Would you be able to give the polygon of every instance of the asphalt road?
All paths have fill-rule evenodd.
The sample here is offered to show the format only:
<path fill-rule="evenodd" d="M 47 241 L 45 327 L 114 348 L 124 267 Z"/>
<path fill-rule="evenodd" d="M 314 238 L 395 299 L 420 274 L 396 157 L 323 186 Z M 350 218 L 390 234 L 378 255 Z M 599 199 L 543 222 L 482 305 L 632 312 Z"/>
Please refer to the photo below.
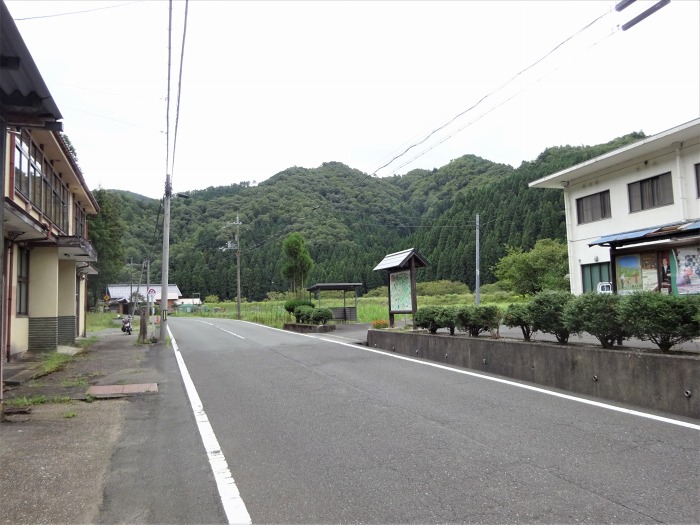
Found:
<path fill-rule="evenodd" d="M 182 379 L 171 347 L 164 346 L 156 351 L 145 353 L 149 362 L 132 365 L 153 371 L 158 384 L 159 394 L 132 397 L 122 410 L 119 439 L 114 447 L 108 472 L 104 479 L 103 498 L 95 523 L 227 523 L 213 474 L 203 448 L 202 441 L 198 433 Z"/>
<path fill-rule="evenodd" d="M 170 327 L 234 481 L 253 523 L 443 523 L 454 522 L 513 523 L 533 522 L 700 523 L 700 434 L 697 429 L 618 412 L 474 376 L 350 344 L 343 344 L 231 320 L 171 318 Z M 181 468 L 195 470 L 201 478 L 199 490 L 210 495 L 212 482 L 201 470 L 202 440 L 177 437 L 177 427 L 148 420 L 163 417 L 146 411 L 141 422 L 182 442 L 192 455 Z M 193 521 L 208 522 L 222 511 L 214 506 Z M 182 394 L 173 381 L 167 384 L 179 398 Z M 211 504 L 211 499 L 199 499 L 203 508 Z M 184 418 L 181 429 L 192 429 Z M 171 400 L 165 408 L 177 411 Z"/>

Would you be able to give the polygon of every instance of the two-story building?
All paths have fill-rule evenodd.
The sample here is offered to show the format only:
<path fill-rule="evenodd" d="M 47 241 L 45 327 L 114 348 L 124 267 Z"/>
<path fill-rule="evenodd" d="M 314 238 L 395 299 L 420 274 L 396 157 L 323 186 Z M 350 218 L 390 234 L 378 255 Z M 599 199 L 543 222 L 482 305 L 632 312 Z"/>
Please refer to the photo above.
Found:
<path fill-rule="evenodd" d="M 0 158 L 0 187 L 4 193 L 1 209 L 3 244 L 2 272 L 3 276 L 0 342 L 0 361 L 9 360 L 15 355 L 30 351 L 46 351 L 74 343 L 76 337 L 85 334 L 85 318 L 87 295 L 86 276 L 96 271 L 91 265 L 98 257 L 88 238 L 86 216 L 98 214 L 98 205 L 85 182 L 77 162 L 61 134 L 61 115 L 16 27 L 4 3 L 0 0 Z"/>
<path fill-rule="evenodd" d="M 651 290 L 682 295 L 700 293 L 700 118 L 671 129 L 530 183 L 530 187 L 563 189 L 564 193 L 571 292 L 577 294 L 596 290 L 599 282 L 611 282 L 613 291 L 623 294 L 641 290 Z"/>

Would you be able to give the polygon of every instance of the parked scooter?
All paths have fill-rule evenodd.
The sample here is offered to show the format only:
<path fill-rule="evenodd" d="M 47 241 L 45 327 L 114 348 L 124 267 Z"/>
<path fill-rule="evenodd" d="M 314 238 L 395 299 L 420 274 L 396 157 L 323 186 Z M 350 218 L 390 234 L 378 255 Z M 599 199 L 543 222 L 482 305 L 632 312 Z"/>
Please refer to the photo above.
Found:
<path fill-rule="evenodd" d="M 133 318 L 129 315 L 122 319 L 122 325 L 121 330 L 131 336 L 132 328 L 131 322 Z"/>

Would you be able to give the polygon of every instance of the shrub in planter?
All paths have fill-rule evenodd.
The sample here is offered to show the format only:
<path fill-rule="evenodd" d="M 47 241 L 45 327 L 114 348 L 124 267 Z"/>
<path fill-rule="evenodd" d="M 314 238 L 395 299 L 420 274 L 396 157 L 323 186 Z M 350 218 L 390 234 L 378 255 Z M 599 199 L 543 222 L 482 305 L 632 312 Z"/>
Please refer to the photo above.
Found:
<path fill-rule="evenodd" d="M 315 305 L 311 301 L 304 299 L 295 298 L 289 300 L 284 303 L 284 308 L 290 315 L 295 315 L 296 319 L 296 322 L 300 322 L 299 318 L 296 316 L 295 312 L 296 308 L 300 306 L 308 306 L 312 307 Z"/>
<path fill-rule="evenodd" d="M 331 310 L 327 308 L 317 308 L 312 311 L 311 317 L 311 321 L 313 324 L 324 325 L 334 317 Z"/>
<path fill-rule="evenodd" d="M 572 299 L 564 308 L 563 317 L 564 323 L 571 333 L 587 332 L 596 337 L 604 348 L 612 348 L 615 341 L 621 341 L 626 335 L 618 316 L 618 306 L 622 297 L 617 295 L 593 293 L 586 293 Z"/>
<path fill-rule="evenodd" d="M 379 319 L 372 321 L 371 326 L 375 329 L 382 329 L 390 327 L 389 326 L 389 322 L 386 320 L 382 319 Z"/>
<path fill-rule="evenodd" d="M 477 337 L 480 333 L 489 329 L 484 323 L 481 317 L 481 315 L 476 305 L 470 305 L 459 308 L 457 311 L 456 316 L 457 327 L 461 330 L 467 332 L 470 336 Z"/>
<path fill-rule="evenodd" d="M 652 341 L 664 352 L 669 351 L 674 345 L 700 337 L 700 321 L 697 316 L 700 308 L 700 296 L 677 296 L 653 292 L 639 292 L 627 296 L 623 296 L 618 308 L 620 322 L 631 336 L 644 340 Z"/>
<path fill-rule="evenodd" d="M 313 306 L 303 305 L 295 307 L 294 314 L 297 323 L 311 324 L 311 318 L 314 310 Z"/>
<path fill-rule="evenodd" d="M 545 291 L 536 294 L 530 304 L 530 311 L 533 330 L 553 334 L 556 338 L 558 342 L 563 344 L 567 343 L 571 332 L 569 328 L 565 325 L 563 318 L 564 307 L 573 299 L 573 295 L 569 292 L 561 291 Z"/>
<path fill-rule="evenodd" d="M 440 307 L 428 306 L 430 307 L 419 308 L 414 315 L 414 326 L 418 328 L 426 328 L 431 333 L 436 333 L 439 327 L 437 320 L 439 313 Z"/>
<path fill-rule="evenodd" d="M 499 338 L 499 327 L 503 320 L 503 312 L 497 305 L 477 305 L 475 307 L 479 321 L 479 322 L 483 324 L 490 333 L 493 338 Z"/>
<path fill-rule="evenodd" d="M 520 328 L 526 341 L 530 341 L 532 335 L 535 331 L 533 328 L 529 303 L 513 303 L 508 306 L 504 314 L 504 324 L 511 328 L 516 327 Z"/>
<path fill-rule="evenodd" d="M 442 307 L 438 309 L 435 319 L 435 321 L 439 328 L 445 328 L 449 329 L 450 335 L 454 335 L 456 327 L 457 321 L 457 308 L 448 306 L 446 307 Z"/>

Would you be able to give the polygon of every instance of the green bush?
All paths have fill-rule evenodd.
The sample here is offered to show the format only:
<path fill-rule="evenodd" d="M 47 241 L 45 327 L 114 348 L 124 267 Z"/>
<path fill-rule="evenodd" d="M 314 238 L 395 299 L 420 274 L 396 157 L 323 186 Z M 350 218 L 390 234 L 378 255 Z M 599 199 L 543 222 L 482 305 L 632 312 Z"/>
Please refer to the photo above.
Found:
<path fill-rule="evenodd" d="M 618 309 L 620 321 L 624 328 L 631 336 L 644 340 L 652 341 L 664 352 L 669 351 L 674 345 L 697 338 L 700 334 L 700 321 L 697 316 L 700 308 L 700 296 L 677 296 L 654 292 L 639 292 L 627 296 L 623 296 Z"/>
<path fill-rule="evenodd" d="M 419 308 L 416 312 L 413 318 L 415 327 L 420 328 L 426 328 L 431 333 L 436 333 L 439 327 L 437 320 L 439 312 L 443 307 L 433 306 L 429 306 L 427 307 Z"/>
<path fill-rule="evenodd" d="M 530 311 L 530 307 L 529 303 L 513 303 L 508 306 L 504 314 L 504 324 L 511 328 L 516 327 L 520 328 L 526 341 L 530 341 L 532 335 L 535 331 L 533 328 L 532 317 Z"/>
<path fill-rule="evenodd" d="M 564 322 L 563 315 L 565 306 L 573 299 L 573 295 L 569 292 L 561 291 L 545 291 L 536 294 L 530 304 L 530 312 L 533 330 L 551 334 L 555 336 L 558 342 L 563 344 L 567 343 L 571 332 Z"/>
<path fill-rule="evenodd" d="M 312 324 L 324 325 L 334 317 L 331 310 L 327 308 L 317 308 L 312 311 L 311 318 Z"/>
<path fill-rule="evenodd" d="M 218 296 L 216 295 L 209 295 L 205 297 L 204 302 L 206 303 L 215 304 L 220 302 L 220 300 Z"/>
<path fill-rule="evenodd" d="M 591 292 L 573 298 L 565 307 L 563 313 L 564 323 L 572 334 L 584 331 L 596 337 L 601 343 L 604 348 L 611 348 L 616 341 L 621 341 L 626 335 L 618 315 L 618 306 L 622 297 L 617 295 L 609 294 L 600 294 Z"/>
<path fill-rule="evenodd" d="M 468 333 L 474 337 L 485 331 L 489 331 L 493 337 L 497 337 L 499 328 L 502 318 L 502 311 L 495 305 L 470 305 L 459 308 L 456 313 L 456 323 L 458 328 Z"/>
<path fill-rule="evenodd" d="M 295 312 L 296 308 L 300 306 L 309 306 L 314 307 L 314 303 L 308 300 L 304 299 L 295 298 L 288 300 L 284 303 L 284 308 L 288 313 L 292 315 L 296 315 Z"/>
<path fill-rule="evenodd" d="M 302 305 L 295 307 L 294 314 L 297 323 L 312 324 L 312 317 L 314 310 L 314 306 Z"/>
<path fill-rule="evenodd" d="M 456 327 L 457 307 L 448 306 L 439 308 L 436 318 L 436 322 L 439 328 L 445 328 L 449 329 L 450 335 L 454 335 Z"/>

